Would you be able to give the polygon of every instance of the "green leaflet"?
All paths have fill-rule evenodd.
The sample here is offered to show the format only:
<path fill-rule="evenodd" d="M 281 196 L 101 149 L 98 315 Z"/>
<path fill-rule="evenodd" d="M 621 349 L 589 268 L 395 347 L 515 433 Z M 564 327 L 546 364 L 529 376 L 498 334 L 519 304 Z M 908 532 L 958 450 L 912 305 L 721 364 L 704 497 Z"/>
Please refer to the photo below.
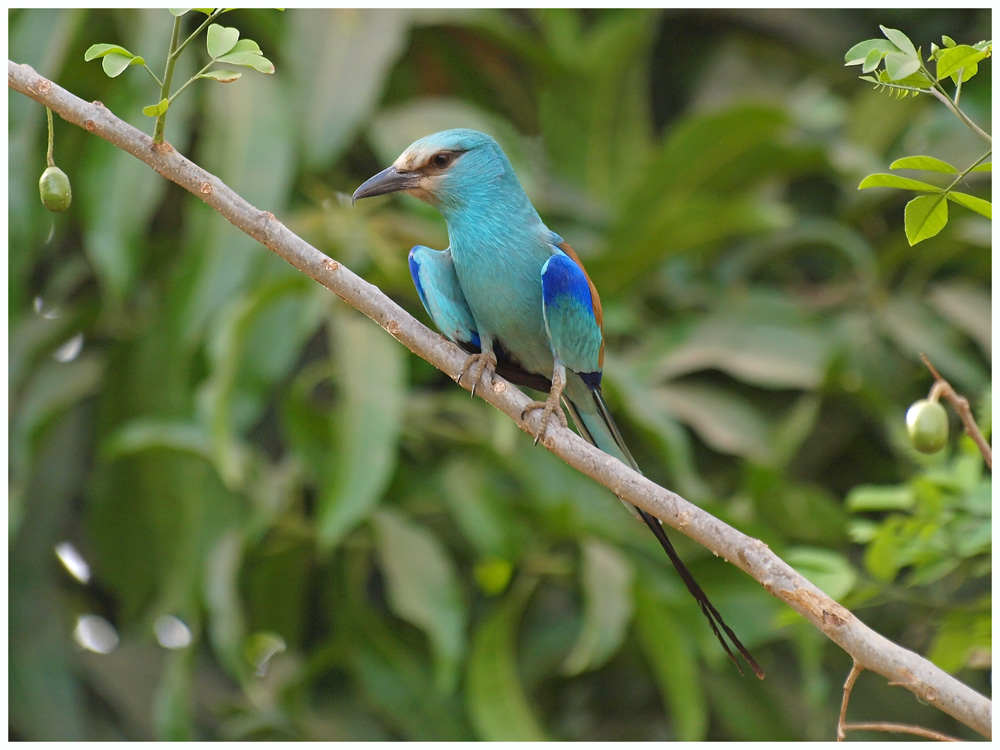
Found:
<path fill-rule="evenodd" d="M 627 627 L 632 618 L 634 604 L 632 597 L 634 572 L 627 558 L 613 547 L 593 538 L 589 538 L 582 544 L 582 583 L 584 591 L 584 610 L 583 627 L 572 650 L 563 664 L 564 672 L 571 675 L 598 668 L 617 652 L 625 638 Z"/>
<path fill-rule="evenodd" d="M 328 550 L 375 508 L 392 474 L 398 457 L 397 449 L 406 389 L 405 384 L 404 348 L 363 317 L 353 314 L 343 314 L 336 317 L 336 330 L 332 332 L 339 400 L 338 408 L 331 414 L 333 439 L 319 499 L 318 533 L 321 546 Z"/>
<path fill-rule="evenodd" d="M 397 614 L 425 632 L 431 643 L 435 658 L 437 687 L 444 692 L 452 692 L 457 682 L 461 660 L 464 654 L 467 613 L 454 565 L 436 536 L 394 511 L 382 509 L 373 516 L 378 554 L 387 583 L 389 603 Z"/>
<path fill-rule="evenodd" d="M 947 202 L 942 194 L 916 197 L 907 204 L 904 214 L 904 225 L 908 241 L 911 246 L 923 240 L 937 235 L 946 224 L 948 219 Z"/>
<path fill-rule="evenodd" d="M 535 584 L 522 582 L 511 591 L 504 601 L 481 622 L 474 637 L 466 674 L 466 707 L 480 741 L 543 741 L 547 738 L 528 702 L 518 671 L 515 648 L 517 627 L 525 604 Z"/>

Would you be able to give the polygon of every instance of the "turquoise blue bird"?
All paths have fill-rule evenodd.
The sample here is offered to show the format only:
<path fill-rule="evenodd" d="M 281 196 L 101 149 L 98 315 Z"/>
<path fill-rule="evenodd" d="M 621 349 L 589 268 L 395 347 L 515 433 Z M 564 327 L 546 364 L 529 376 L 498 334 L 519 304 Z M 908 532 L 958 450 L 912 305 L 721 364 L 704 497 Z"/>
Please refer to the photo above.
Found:
<path fill-rule="evenodd" d="M 564 426 L 563 403 L 584 439 L 639 471 L 612 417 L 601 392 L 604 351 L 602 308 L 597 290 L 570 244 L 544 224 L 521 185 L 507 157 L 493 138 L 475 130 L 457 129 L 436 133 L 413 142 L 392 165 L 364 182 L 353 195 L 354 200 L 398 192 L 408 193 L 436 207 L 445 218 L 451 246 L 441 252 L 419 245 L 410 250 L 409 267 L 422 304 L 441 333 L 470 353 L 458 378 L 471 377 L 473 395 L 478 382 L 488 387 L 496 374 L 516 384 L 548 392 L 546 400 L 531 402 L 524 412 L 542 411 L 536 444 L 554 416 Z M 740 667 L 719 630 L 721 628 L 761 679 L 764 673 L 728 626 L 678 556 L 658 519 L 626 502 L 627 507 L 650 528 L 700 606 L 730 658 Z"/>

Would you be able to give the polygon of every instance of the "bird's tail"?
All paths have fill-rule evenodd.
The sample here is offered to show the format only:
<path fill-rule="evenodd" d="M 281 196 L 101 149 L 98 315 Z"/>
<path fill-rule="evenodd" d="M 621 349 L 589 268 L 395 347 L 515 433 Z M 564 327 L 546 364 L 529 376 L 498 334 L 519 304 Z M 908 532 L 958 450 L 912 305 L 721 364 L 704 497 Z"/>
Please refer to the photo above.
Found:
<path fill-rule="evenodd" d="M 693 595 L 709 622 L 714 633 L 729 657 L 743 674 L 743 670 L 720 631 L 720 627 L 759 678 L 763 679 L 765 673 L 724 620 L 680 558 L 666 534 L 659 520 L 640 508 L 627 503 L 625 504 L 649 527 L 668 556 L 689 591 Z M 639 473 L 639 468 L 627 447 L 605 403 L 601 391 L 599 387 L 590 390 L 592 397 L 592 404 L 583 399 L 580 404 L 564 397 L 564 404 L 574 420 L 581 435 L 595 446 L 628 464 Z"/>

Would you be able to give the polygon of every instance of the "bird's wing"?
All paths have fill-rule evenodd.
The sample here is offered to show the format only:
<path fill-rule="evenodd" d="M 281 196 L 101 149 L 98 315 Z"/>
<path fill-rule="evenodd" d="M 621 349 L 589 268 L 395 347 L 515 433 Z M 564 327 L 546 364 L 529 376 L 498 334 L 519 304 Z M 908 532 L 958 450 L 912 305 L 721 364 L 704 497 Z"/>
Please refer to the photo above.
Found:
<path fill-rule="evenodd" d="M 450 250 L 438 251 L 419 245 L 410 250 L 409 264 L 412 277 L 422 304 L 433 322 L 440 332 L 471 354 L 481 352 L 481 343 L 475 320 L 467 301 L 456 273 Z M 514 384 L 546 391 L 551 387 L 551 380 L 543 375 L 527 372 L 516 363 L 501 342 L 495 342 L 494 349 L 498 360 L 496 371 L 503 377 Z"/>
<path fill-rule="evenodd" d="M 581 376 L 588 385 L 599 386 L 603 361 L 602 313 L 599 298 L 595 289 L 578 258 L 567 243 L 562 243 L 542 267 L 542 303 L 546 331 L 553 353 L 570 370 Z"/>
<path fill-rule="evenodd" d="M 455 270 L 450 250 L 438 251 L 417 244 L 409 253 L 409 264 L 412 277 L 422 304 L 436 326 L 448 339 L 466 348 L 473 347 L 477 352 L 480 347 L 480 340 L 475 321 L 460 285 Z"/>

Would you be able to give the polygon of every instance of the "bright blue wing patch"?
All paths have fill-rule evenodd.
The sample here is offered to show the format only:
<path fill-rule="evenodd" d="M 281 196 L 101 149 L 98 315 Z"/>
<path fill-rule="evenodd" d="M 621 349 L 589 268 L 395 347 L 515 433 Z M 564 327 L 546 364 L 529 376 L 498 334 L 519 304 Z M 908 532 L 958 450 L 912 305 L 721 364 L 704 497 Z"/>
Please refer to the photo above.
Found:
<path fill-rule="evenodd" d="M 586 276 L 580 266 L 560 250 L 545 262 L 542 271 L 542 294 L 544 320 L 551 348 L 567 368 L 579 374 L 591 389 L 599 386 L 601 377 L 601 356 L 602 332 L 595 316 L 591 289 Z"/>
<path fill-rule="evenodd" d="M 412 277 L 422 304 L 437 328 L 449 339 L 460 344 L 469 344 L 480 349 L 480 338 L 475 326 L 475 322 L 455 272 L 450 250 L 438 251 L 419 245 L 412 248 L 409 255 L 409 264 Z"/>

